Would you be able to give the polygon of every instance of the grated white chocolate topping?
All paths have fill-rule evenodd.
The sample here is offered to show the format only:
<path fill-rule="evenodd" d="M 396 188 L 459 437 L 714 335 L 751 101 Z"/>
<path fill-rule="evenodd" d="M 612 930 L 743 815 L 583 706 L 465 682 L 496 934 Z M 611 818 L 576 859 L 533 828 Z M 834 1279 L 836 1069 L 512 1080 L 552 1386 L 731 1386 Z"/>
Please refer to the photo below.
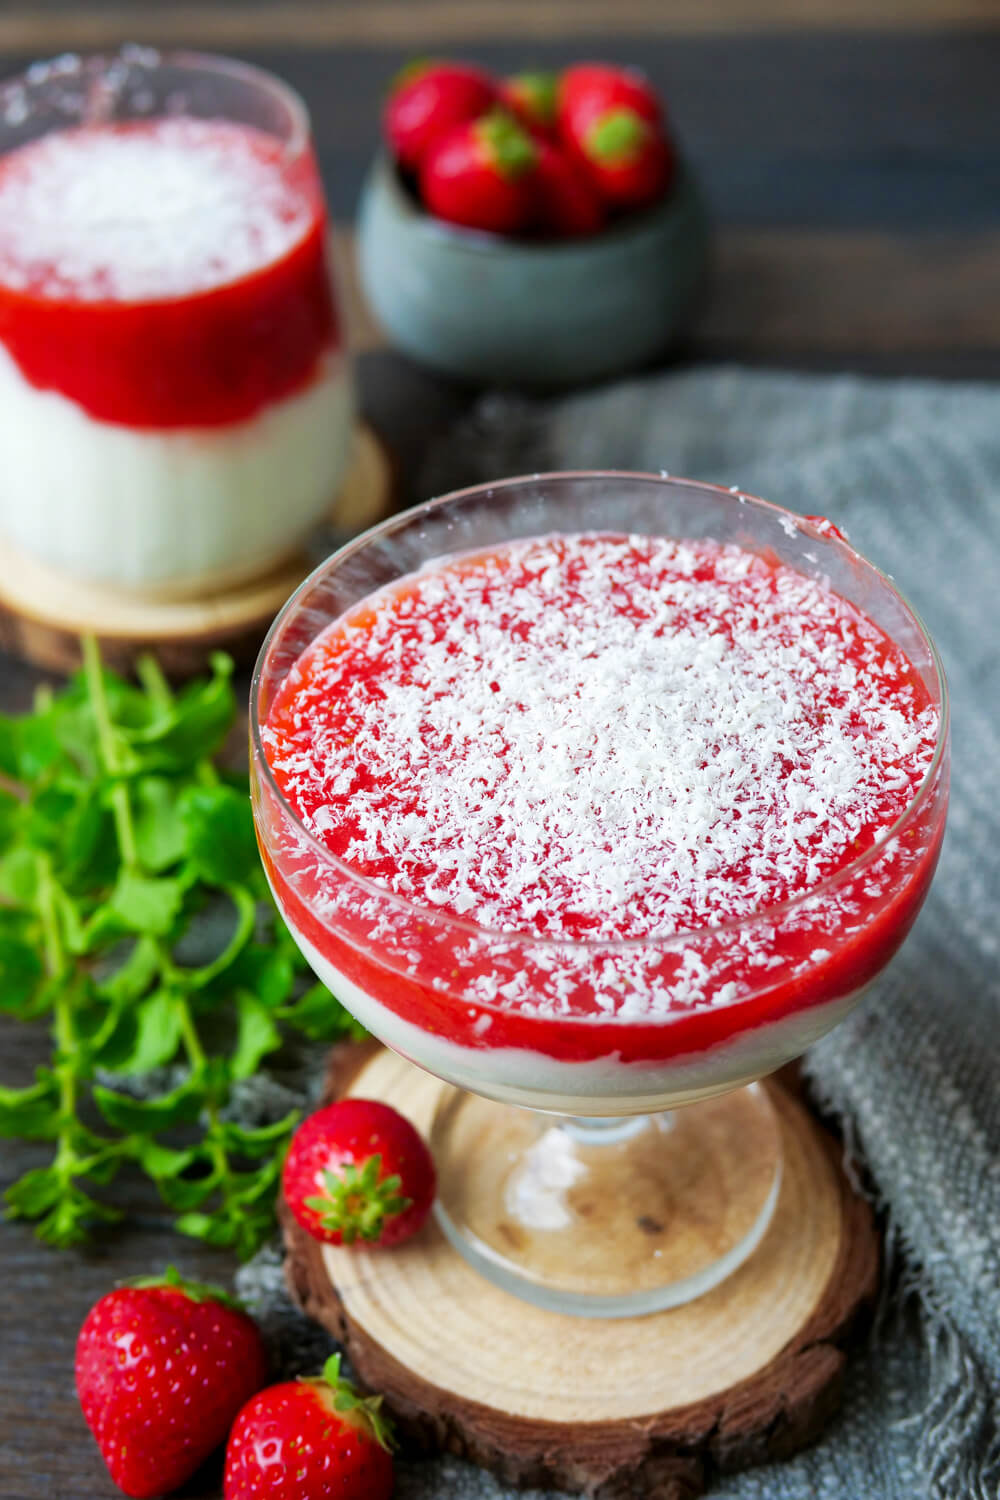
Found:
<path fill-rule="evenodd" d="M 143 301 L 190 295 L 229 283 L 280 259 L 303 237 L 315 219 L 313 205 L 282 171 L 278 140 L 250 128 L 223 121 L 178 117 L 125 125 L 94 125 L 54 132 L 0 158 L 0 284 L 53 297 L 68 296 L 82 300 Z"/>
<path fill-rule="evenodd" d="M 813 887 L 883 837 L 912 798 L 933 757 L 938 718 L 907 659 L 869 620 L 820 583 L 732 546 L 652 538 L 581 535 L 530 540 L 426 569 L 372 599 L 326 633 L 296 665 L 264 736 L 265 751 L 284 791 L 312 833 L 351 866 L 407 900 L 493 928 L 553 938 L 645 938 L 743 918 Z M 817 940 L 813 960 L 830 956 Z"/>

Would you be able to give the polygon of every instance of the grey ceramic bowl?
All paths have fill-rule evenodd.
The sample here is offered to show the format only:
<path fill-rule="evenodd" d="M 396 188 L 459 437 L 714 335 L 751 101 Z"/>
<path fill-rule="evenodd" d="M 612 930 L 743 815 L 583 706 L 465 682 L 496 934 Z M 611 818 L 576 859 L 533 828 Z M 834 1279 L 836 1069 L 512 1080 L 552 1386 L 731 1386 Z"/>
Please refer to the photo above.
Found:
<path fill-rule="evenodd" d="M 558 388 L 609 377 L 644 365 L 666 349 L 686 328 L 698 310 L 707 264 L 707 223 L 701 198 L 689 173 L 683 168 L 671 193 L 663 202 L 586 240 L 540 242 L 518 241 L 450 226 L 423 212 L 405 188 L 389 159 L 379 156 L 364 187 L 360 211 L 359 244 L 361 278 L 373 310 L 391 339 L 405 352 L 447 374 L 475 382 Z"/>

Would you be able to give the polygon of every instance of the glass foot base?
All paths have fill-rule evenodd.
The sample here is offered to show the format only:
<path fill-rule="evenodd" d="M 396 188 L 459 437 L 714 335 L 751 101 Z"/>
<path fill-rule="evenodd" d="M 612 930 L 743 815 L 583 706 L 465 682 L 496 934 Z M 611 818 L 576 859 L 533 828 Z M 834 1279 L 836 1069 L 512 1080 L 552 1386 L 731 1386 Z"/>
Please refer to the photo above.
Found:
<path fill-rule="evenodd" d="M 440 1185 L 435 1211 L 442 1230 L 458 1251 L 496 1285 L 549 1310 L 593 1317 L 627 1317 L 658 1311 L 693 1300 L 721 1282 L 755 1251 L 770 1222 L 780 1191 L 782 1146 L 779 1121 L 766 1090 L 757 1084 L 674 1112 L 614 1119 L 573 1119 L 533 1113 L 449 1089 L 439 1105 L 430 1137 Z"/>

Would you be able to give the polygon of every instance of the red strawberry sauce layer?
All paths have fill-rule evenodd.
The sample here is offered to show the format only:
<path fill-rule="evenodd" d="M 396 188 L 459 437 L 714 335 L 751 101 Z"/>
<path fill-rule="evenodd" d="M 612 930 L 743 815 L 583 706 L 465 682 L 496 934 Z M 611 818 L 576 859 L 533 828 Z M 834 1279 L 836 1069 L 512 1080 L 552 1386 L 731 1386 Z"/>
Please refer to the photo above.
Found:
<path fill-rule="evenodd" d="M 302 824 L 337 860 L 326 865 L 310 843 L 264 808 L 261 831 L 269 873 L 290 921 L 335 969 L 408 1022 L 463 1046 L 526 1048 L 566 1062 L 609 1057 L 648 1064 L 712 1048 L 752 1028 L 854 991 L 877 973 L 906 935 L 932 876 L 942 831 L 925 812 L 899 837 L 884 837 L 912 801 L 933 759 L 939 724 L 924 683 L 900 650 L 851 604 L 799 573 L 730 545 L 588 534 L 542 538 L 452 560 L 404 579 L 329 627 L 301 656 L 272 703 L 262 742 L 277 783 Z"/>
<path fill-rule="evenodd" d="M 237 422 L 305 385 L 338 337 L 325 253 L 325 212 L 315 160 L 308 150 L 288 160 L 278 139 L 241 124 L 181 118 L 85 126 L 51 134 L 0 157 L 0 340 L 26 380 L 40 390 L 59 392 L 100 420 L 137 428 L 213 426 Z"/>

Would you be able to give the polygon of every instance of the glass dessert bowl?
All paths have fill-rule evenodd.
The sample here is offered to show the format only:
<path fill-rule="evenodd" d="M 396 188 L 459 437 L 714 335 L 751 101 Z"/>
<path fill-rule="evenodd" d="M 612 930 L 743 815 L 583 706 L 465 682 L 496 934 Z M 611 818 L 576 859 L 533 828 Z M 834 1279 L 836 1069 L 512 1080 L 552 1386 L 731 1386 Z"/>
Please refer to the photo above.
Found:
<path fill-rule="evenodd" d="M 945 681 L 931 639 L 893 585 L 827 525 L 718 487 L 643 474 L 571 473 L 515 479 L 443 497 L 369 531 L 322 565 L 283 608 L 262 649 L 252 687 L 252 789 L 261 854 L 280 909 L 315 972 L 379 1040 L 445 1082 L 430 1141 L 439 1169 L 438 1223 L 459 1250 L 498 1283 L 554 1310 L 604 1316 L 643 1314 L 707 1292 L 746 1259 L 764 1236 L 781 1188 L 781 1129 L 773 1102 L 756 1081 L 794 1058 L 847 1014 L 902 942 L 929 888 L 943 836 L 948 786 L 948 720 Z"/>
<path fill-rule="evenodd" d="M 0 533 L 27 557 L 82 581 L 176 597 L 238 582 L 280 562 L 331 509 L 348 456 L 353 414 L 351 378 L 338 321 L 328 256 L 326 209 L 305 106 L 294 92 L 264 71 L 226 59 L 132 47 L 112 56 L 60 57 L 0 86 Z"/>

